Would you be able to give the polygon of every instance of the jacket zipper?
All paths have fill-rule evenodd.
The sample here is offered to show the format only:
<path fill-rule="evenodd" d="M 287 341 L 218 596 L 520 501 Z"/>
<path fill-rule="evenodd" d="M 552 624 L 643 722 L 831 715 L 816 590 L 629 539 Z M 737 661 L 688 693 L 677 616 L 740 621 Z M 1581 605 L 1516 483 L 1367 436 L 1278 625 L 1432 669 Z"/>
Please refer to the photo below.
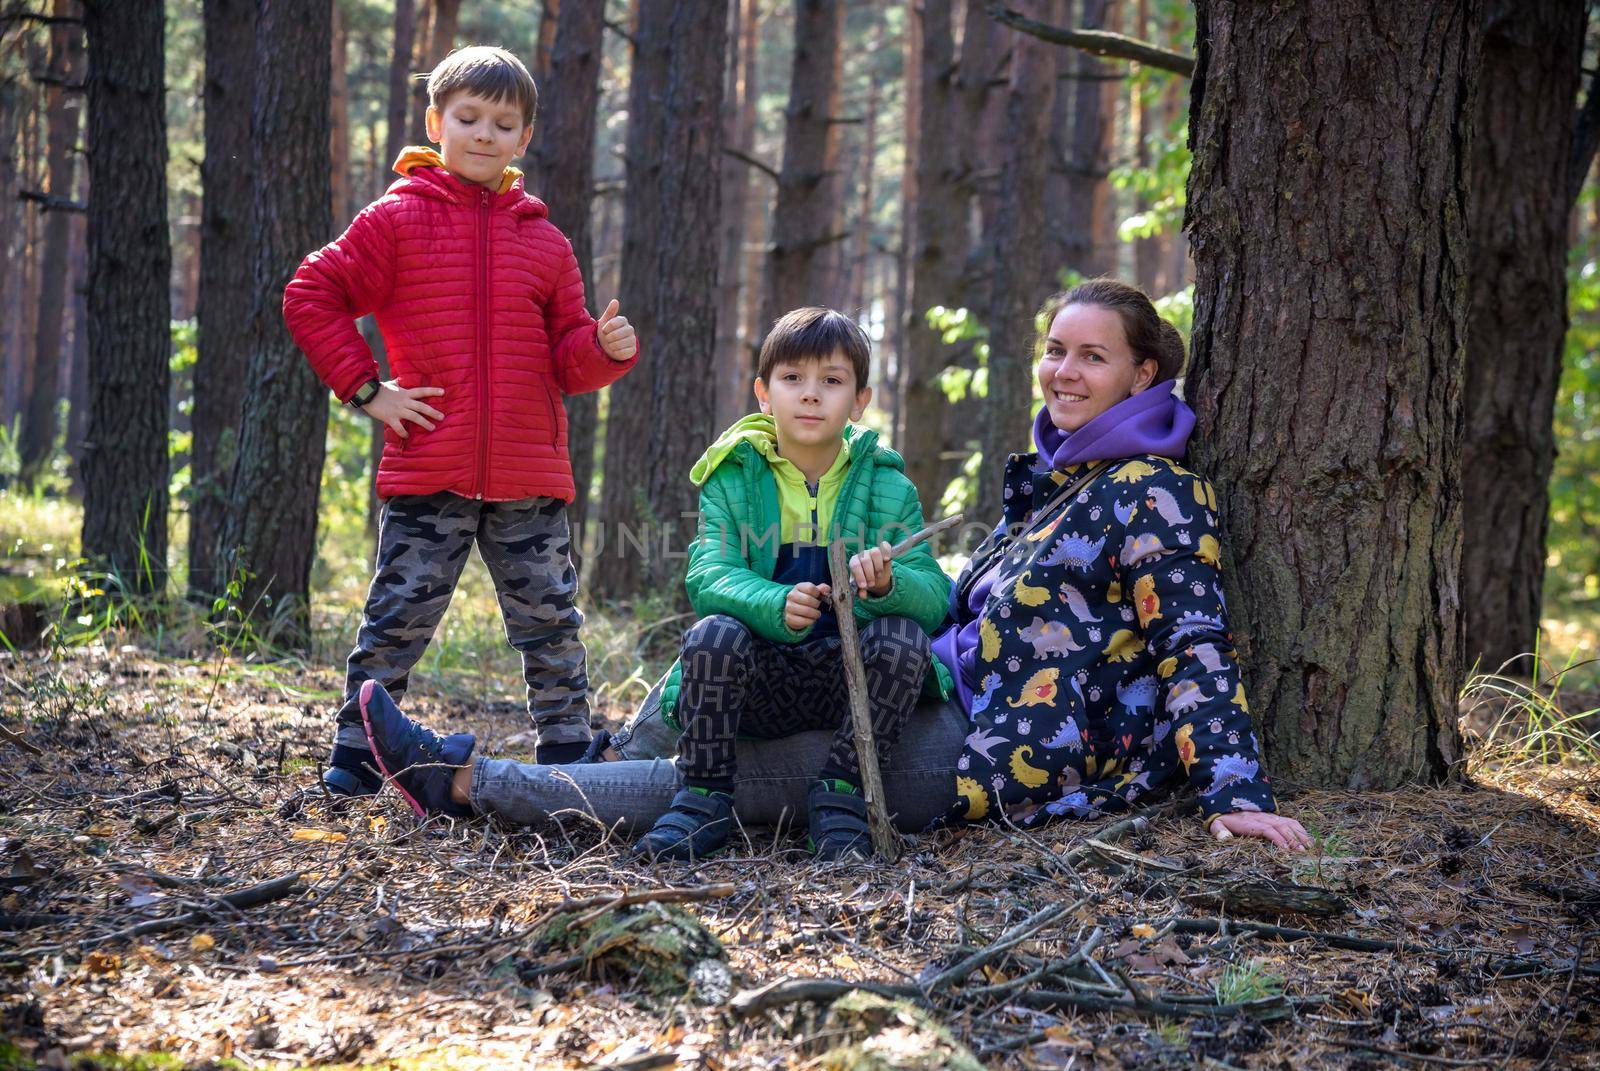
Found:
<path fill-rule="evenodd" d="M 489 443 L 490 400 L 489 395 L 489 317 L 488 313 L 489 251 L 489 191 L 480 190 L 480 209 L 478 222 L 480 254 L 477 300 L 478 328 L 477 378 L 480 403 L 478 438 L 478 450 L 475 499 L 483 499 L 486 491 Z"/>

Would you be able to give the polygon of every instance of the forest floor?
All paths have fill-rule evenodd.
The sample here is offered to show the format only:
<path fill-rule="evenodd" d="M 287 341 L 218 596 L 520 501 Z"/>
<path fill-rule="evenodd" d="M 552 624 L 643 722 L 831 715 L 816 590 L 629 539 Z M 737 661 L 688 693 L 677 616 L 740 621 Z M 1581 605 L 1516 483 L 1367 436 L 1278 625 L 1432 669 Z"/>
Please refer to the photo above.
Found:
<path fill-rule="evenodd" d="M 0 1067 L 874 1067 L 1296 1067 L 1600 1067 L 1600 778 L 1595 767 L 1480 758 L 1461 786 L 1380 793 L 1298 792 L 1284 806 L 1318 837 L 1318 853 L 1292 858 L 1258 842 L 1210 842 L 1193 816 L 1162 815 L 1098 848 L 1088 827 L 1059 825 L 1034 836 L 995 827 L 921 835 L 895 865 L 824 867 L 808 862 L 796 836 L 753 830 L 729 856 L 698 865 L 635 866 L 622 840 L 584 823 L 512 831 L 486 821 L 417 823 L 393 794 L 338 810 L 314 790 L 336 672 L 224 659 L 187 660 L 104 646 L 0 656 L 3 722 L 22 737 L 0 743 Z M 526 717 L 512 702 L 481 703 L 422 686 L 412 703 L 430 725 L 478 732 L 490 749 L 517 752 Z M 728 1002 L 730 994 L 806 977 L 881 983 L 902 1001 L 871 1007 L 791 988 Z M 217 898 L 291 875 L 252 907 Z M 663 895 L 688 903 L 607 904 L 620 893 Z M 1374 951 L 1336 947 L 1351 935 L 1379 942 Z M 1271 925 L 1321 934 L 1292 941 Z"/>

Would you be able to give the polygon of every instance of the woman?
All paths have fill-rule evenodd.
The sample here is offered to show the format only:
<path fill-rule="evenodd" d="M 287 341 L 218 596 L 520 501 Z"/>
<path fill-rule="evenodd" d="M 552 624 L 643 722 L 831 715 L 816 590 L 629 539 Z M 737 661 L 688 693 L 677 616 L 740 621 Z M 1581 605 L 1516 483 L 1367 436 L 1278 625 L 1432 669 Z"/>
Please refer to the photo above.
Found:
<path fill-rule="evenodd" d="M 901 828 L 918 829 L 939 815 L 972 821 L 1001 815 L 1027 825 L 1057 814 L 1084 817 L 1118 811 L 1182 773 L 1200 795 L 1203 822 L 1217 835 L 1254 836 L 1297 851 L 1311 846 L 1300 823 L 1278 815 L 1261 763 L 1225 619 L 1214 494 L 1207 483 L 1175 463 L 1185 452 L 1195 416 L 1171 391 L 1183 360 L 1182 340 L 1140 290 L 1101 278 L 1054 297 L 1044 311 L 1037 377 L 1046 403 L 1033 424 L 1037 453 L 1012 456 L 1006 466 L 1003 517 L 961 574 L 952 596 L 953 623 L 935 641 L 935 652 L 955 674 L 962 709 L 936 707 L 912 722 L 884 775 L 889 807 Z M 362 705 L 376 757 L 420 812 L 493 813 L 524 823 L 566 810 L 586 811 L 607 824 L 647 825 L 666 809 L 679 786 L 669 755 L 675 746 L 649 705 L 613 745 L 622 761 L 548 768 L 499 760 L 470 761 L 471 737 L 441 738 L 405 717 L 376 686 L 363 692 Z M 734 809 L 745 824 L 769 824 L 803 812 L 805 792 L 828 733 L 742 743 Z"/>

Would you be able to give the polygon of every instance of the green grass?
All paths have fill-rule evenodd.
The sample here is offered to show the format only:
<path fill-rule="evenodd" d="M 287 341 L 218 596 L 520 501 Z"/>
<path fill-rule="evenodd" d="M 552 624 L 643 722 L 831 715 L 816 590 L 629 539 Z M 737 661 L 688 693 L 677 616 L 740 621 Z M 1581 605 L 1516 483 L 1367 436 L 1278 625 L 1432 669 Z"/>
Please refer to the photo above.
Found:
<path fill-rule="evenodd" d="M 1593 670 L 1593 659 L 1580 660 L 1575 652 L 1557 667 L 1535 650 L 1535 661 L 1541 676 L 1531 681 L 1498 673 L 1480 672 L 1470 676 L 1460 695 L 1465 704 L 1484 703 L 1497 713 L 1482 734 L 1484 741 L 1481 758 L 1504 763 L 1587 764 L 1600 761 L 1600 707 L 1587 706 L 1585 700 L 1572 694 L 1573 682 L 1581 670 Z"/>
<path fill-rule="evenodd" d="M 1285 979 L 1281 976 L 1268 972 L 1259 960 L 1252 959 L 1243 964 L 1226 963 L 1213 985 L 1218 1005 L 1236 1004 L 1281 995 Z"/>

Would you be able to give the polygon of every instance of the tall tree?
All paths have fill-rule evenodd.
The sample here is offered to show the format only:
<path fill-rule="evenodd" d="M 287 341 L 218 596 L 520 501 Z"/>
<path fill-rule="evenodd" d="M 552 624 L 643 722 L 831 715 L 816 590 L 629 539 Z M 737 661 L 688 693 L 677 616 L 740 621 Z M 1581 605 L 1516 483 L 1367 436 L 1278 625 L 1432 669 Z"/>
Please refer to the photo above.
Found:
<path fill-rule="evenodd" d="M 826 304 L 836 288 L 836 259 L 826 254 L 841 237 L 839 204 L 830 180 L 838 172 L 839 128 L 838 122 L 841 43 L 845 6 L 842 0 L 797 0 L 795 5 L 793 59 L 789 99 L 785 114 L 784 147 L 772 220 L 772 239 L 766 269 L 763 333 L 779 315 L 802 305 Z"/>
<path fill-rule="evenodd" d="M 716 361 L 717 375 L 716 427 L 725 427 L 750 408 L 748 342 L 742 335 L 740 305 L 745 283 L 745 233 L 753 168 L 737 163 L 723 172 L 722 203 L 719 216 L 720 260 L 718 288 Z M 723 121 L 725 145 L 749 159 L 754 146 L 758 89 L 756 81 L 760 18 L 756 0 L 730 0 L 729 60 Z"/>
<path fill-rule="evenodd" d="M 251 228 L 252 182 L 250 129 L 255 58 L 255 27 L 259 0 L 205 0 L 203 11 L 205 62 L 204 95 L 204 152 L 201 165 L 202 199 L 197 347 L 193 389 L 189 550 L 189 596 L 203 602 L 221 593 L 229 579 L 219 564 L 219 541 L 231 484 L 250 342 L 248 311 L 253 301 Z"/>
<path fill-rule="evenodd" d="M 1040 293 L 1043 247 L 1037 239 L 1044 225 L 1043 197 L 1048 159 L 1039 147 L 1047 144 L 1055 89 L 1056 49 L 1035 37 L 1018 33 L 1013 40 L 1010 77 L 1006 97 L 1004 145 L 998 205 L 993 235 L 996 251 L 991 299 L 988 305 L 989 355 L 982 443 L 984 470 L 978 482 L 977 517 L 990 518 L 1000 516 L 1001 471 L 1008 452 L 1027 448 L 1032 395 L 1032 354 L 1034 342 L 1034 314 L 1046 295 Z M 1053 23 L 1059 21 L 1059 0 L 1035 0 L 1017 7 L 1027 15 Z"/>
<path fill-rule="evenodd" d="M 1194 342 L 1187 391 L 1200 417 L 1193 463 L 1216 482 L 1226 540 L 1231 618 L 1274 773 L 1307 783 L 1369 788 L 1442 777 L 1461 756 L 1455 702 L 1461 678 L 1459 581 L 1462 491 L 1459 459 L 1467 289 L 1466 179 L 1478 52 L 1478 4 L 1401 0 L 1379 7 L 1343 0 L 1268 8 L 1235 0 L 1199 0 L 1190 141 L 1195 153 L 1188 188 L 1188 223 L 1197 266 Z"/>
<path fill-rule="evenodd" d="M 0 308 L 14 309 L 19 307 L 18 290 L 21 283 L 20 267 L 25 261 L 20 247 L 22 203 L 19 197 L 21 162 L 18 155 L 18 134 L 25 116 L 30 107 L 21 64 L 12 62 L 12 53 L 20 49 L 20 34 L 9 39 L 0 38 Z M 15 355 L 14 329 L 16 317 L 11 317 L 11 322 L 0 326 L 0 391 L 7 395 L 0 407 L 0 421 L 9 425 L 9 406 L 15 403 L 10 391 L 10 372 Z"/>
<path fill-rule="evenodd" d="M 916 100 L 907 99 L 907 109 L 916 111 L 916 120 L 905 124 L 908 131 L 915 129 L 915 195 L 906 205 L 914 220 L 902 414 L 896 441 L 906 459 L 906 473 L 922 495 L 925 515 L 934 516 L 943 487 L 943 468 L 939 456 L 946 443 L 941 416 L 946 401 L 936 377 L 948 361 L 940 332 L 930 327 L 925 314 L 934 307 L 960 305 L 960 285 L 966 252 L 967 193 L 960 176 L 960 143 L 954 123 L 955 44 L 950 0 L 910 0 L 908 14 L 921 45 L 916 61 L 918 92 Z"/>
<path fill-rule="evenodd" d="M 87 83 L 90 187 L 88 257 L 89 416 L 84 461 L 83 555 L 106 566 L 124 590 L 161 594 L 166 582 L 168 483 L 168 411 L 170 336 L 169 276 L 171 263 L 166 202 L 166 130 L 164 88 L 164 12 L 161 0 L 84 0 L 85 24 L 89 55 Z"/>
<path fill-rule="evenodd" d="M 550 51 L 548 75 L 541 86 L 542 100 L 532 156 L 539 192 L 549 208 L 550 218 L 571 241 L 591 309 L 602 307 L 594 276 L 592 214 L 594 190 L 594 165 L 604 24 L 604 5 L 574 1 L 561 6 Z M 598 391 L 567 399 L 569 453 L 577 495 L 569 512 L 572 524 L 582 524 L 589 512 L 589 495 L 593 475 L 598 416 Z"/>
<path fill-rule="evenodd" d="M 260 0 L 250 141 L 252 159 L 277 159 L 278 167 L 253 169 L 252 292 L 249 363 L 244 380 L 248 391 L 221 545 L 243 575 L 243 604 L 258 616 L 281 624 L 283 640 L 298 645 L 309 639 L 309 590 L 328 409 L 327 393 L 292 340 L 281 313 L 283 291 L 303 255 L 325 243 L 331 233 L 328 144 L 331 25 L 328 0 Z"/>
<path fill-rule="evenodd" d="M 50 82 L 46 89 L 48 136 L 46 156 L 48 193 L 39 260 L 39 298 L 33 379 L 22 423 L 19 452 L 21 482 L 31 488 L 52 451 L 56 437 L 64 320 L 66 311 L 70 214 L 67 206 L 73 199 L 75 156 L 81 97 L 69 84 L 82 72 L 82 41 L 80 27 L 71 21 L 60 21 L 51 26 Z M 52 12 L 58 20 L 73 20 L 76 14 L 71 0 L 54 0 Z"/>
<path fill-rule="evenodd" d="M 1568 167 L 1574 152 L 1574 103 L 1580 79 L 1586 4 L 1581 0 L 1486 0 L 1484 15 L 1483 62 L 1473 146 L 1469 276 L 1472 288 L 1466 362 L 1465 433 L 1462 447 L 1463 511 L 1462 589 L 1466 624 L 1465 660 L 1490 671 L 1534 649 L 1538 641 L 1548 522 L 1550 476 L 1555 454 L 1552 423 L 1566 329 L 1566 260 L 1568 219 L 1589 160 Z"/>
<path fill-rule="evenodd" d="M 331 216 L 335 226 L 343 226 L 351 216 L 351 106 L 348 73 L 348 35 L 341 3 L 335 0 L 331 4 L 330 130 Z"/>
<path fill-rule="evenodd" d="M 1119 92 L 1118 67 L 1084 52 L 1063 50 L 1058 58 L 1062 73 L 1070 76 L 1059 83 L 1052 127 L 1052 164 L 1047 181 L 1046 211 L 1051 219 L 1044 235 L 1047 270 L 1053 275 L 1064 269 L 1092 277 L 1110 270 L 1110 200 L 1109 175 L 1112 124 L 1106 121 L 1106 102 Z M 1109 0 L 1076 0 L 1078 28 L 1099 31 L 1105 27 Z"/>
<path fill-rule="evenodd" d="M 603 499 L 611 540 L 596 571 L 597 588 L 605 597 L 630 596 L 644 590 L 681 591 L 681 556 L 694 532 L 679 518 L 695 509 L 693 489 L 684 476 L 713 433 L 714 380 L 704 374 L 704 356 L 715 345 L 718 248 L 715 221 L 720 202 L 721 115 L 726 49 L 726 5 L 718 2 L 708 22 L 705 10 L 667 0 L 639 0 L 630 91 L 622 300 L 648 354 L 639 367 L 612 387 Z M 618 536 L 623 525 L 638 529 L 648 524 L 650 547 L 643 556 Z"/>

